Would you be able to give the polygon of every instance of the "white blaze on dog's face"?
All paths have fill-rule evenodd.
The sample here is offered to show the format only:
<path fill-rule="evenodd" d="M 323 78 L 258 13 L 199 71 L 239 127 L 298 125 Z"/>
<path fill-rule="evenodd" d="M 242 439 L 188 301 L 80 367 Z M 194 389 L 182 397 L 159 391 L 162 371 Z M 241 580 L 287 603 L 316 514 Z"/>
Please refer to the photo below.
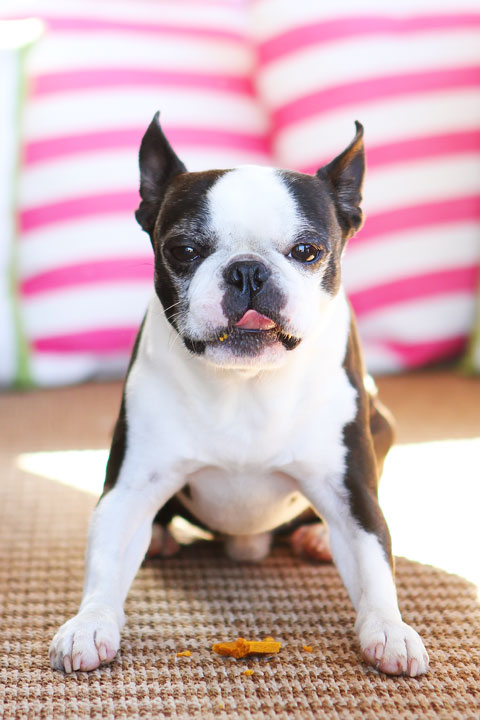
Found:
<path fill-rule="evenodd" d="M 186 290 L 188 310 L 184 317 L 183 334 L 195 340 L 215 339 L 206 343 L 205 358 L 220 365 L 255 366 L 264 367 L 279 364 L 299 341 L 314 330 L 332 297 L 321 284 L 331 243 L 326 232 L 321 234 L 303 218 L 294 196 L 279 172 L 269 168 L 243 167 L 224 173 L 208 191 L 206 199 L 206 229 L 213 242 L 210 254 L 200 263 Z"/>
<path fill-rule="evenodd" d="M 314 176 L 257 166 L 244 166 L 236 169 L 188 173 L 169 145 L 155 118 L 144 137 L 140 153 L 142 202 L 136 218 L 150 234 L 155 253 L 155 288 L 168 318 L 190 351 L 219 366 L 263 369 L 277 366 L 320 326 L 340 286 L 340 257 L 345 241 L 361 224 L 360 192 L 364 163 L 360 126 L 354 141 L 344 153 Z"/>

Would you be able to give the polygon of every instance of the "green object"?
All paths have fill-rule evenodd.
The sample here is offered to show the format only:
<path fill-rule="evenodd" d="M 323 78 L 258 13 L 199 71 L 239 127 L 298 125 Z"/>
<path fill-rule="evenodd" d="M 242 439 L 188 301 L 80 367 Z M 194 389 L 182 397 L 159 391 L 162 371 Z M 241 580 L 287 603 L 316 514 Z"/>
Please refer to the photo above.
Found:
<path fill-rule="evenodd" d="M 462 360 L 461 367 L 465 372 L 471 374 L 480 373 L 480 283 L 477 290 L 475 316 L 474 323 L 470 340 L 464 359 Z"/>
<path fill-rule="evenodd" d="M 23 330 L 19 299 L 17 273 L 17 255 L 18 223 L 17 202 L 19 171 L 21 160 L 21 141 L 22 111 L 26 95 L 26 59 L 28 51 L 43 33 L 43 23 L 35 19 L 0 21 L 0 306 L 0 384 L 7 385 L 27 386 L 31 384 L 29 369 L 29 354 L 27 341 Z"/>

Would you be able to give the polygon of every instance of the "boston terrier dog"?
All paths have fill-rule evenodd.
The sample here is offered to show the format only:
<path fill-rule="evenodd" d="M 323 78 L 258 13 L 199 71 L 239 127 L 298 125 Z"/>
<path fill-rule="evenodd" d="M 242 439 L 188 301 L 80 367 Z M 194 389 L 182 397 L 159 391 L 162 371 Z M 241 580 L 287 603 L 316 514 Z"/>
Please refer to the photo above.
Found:
<path fill-rule="evenodd" d="M 428 671 L 428 657 L 418 633 L 402 621 L 397 601 L 389 532 L 377 500 L 378 479 L 392 436 L 387 414 L 365 383 L 365 371 L 353 316 L 341 283 L 341 258 L 346 242 L 362 226 L 361 191 L 365 166 L 362 125 L 356 123 L 356 137 L 342 153 L 312 176 L 291 171 L 256 166 L 188 173 L 163 134 L 157 113 L 143 138 L 140 151 L 141 201 L 135 217 L 151 239 L 155 257 L 154 292 L 135 344 L 108 461 L 105 488 L 91 521 L 83 598 L 78 614 L 59 629 L 50 646 L 51 667 L 68 672 L 93 669 L 115 658 L 124 621 L 123 602 L 152 539 L 152 524 L 172 503 L 225 540 L 226 551 L 237 560 L 261 560 L 269 551 L 272 533 L 312 507 L 329 527 L 331 552 L 357 614 L 356 629 L 363 659 L 385 673 L 417 676 Z"/>

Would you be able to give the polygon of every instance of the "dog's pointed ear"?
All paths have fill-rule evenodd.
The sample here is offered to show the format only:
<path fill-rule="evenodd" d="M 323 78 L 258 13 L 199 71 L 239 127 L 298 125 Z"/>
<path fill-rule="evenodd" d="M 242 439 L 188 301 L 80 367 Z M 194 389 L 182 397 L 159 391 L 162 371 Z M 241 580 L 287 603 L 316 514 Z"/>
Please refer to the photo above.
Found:
<path fill-rule="evenodd" d="M 361 227 L 363 220 L 363 215 L 361 207 L 362 195 L 361 193 L 365 169 L 365 157 L 363 139 L 363 126 L 356 120 L 356 134 L 353 140 L 347 148 L 331 162 L 317 171 L 317 176 L 326 180 L 330 186 L 335 204 L 339 221 L 345 236 L 345 240 L 352 236 Z"/>
<path fill-rule="evenodd" d="M 145 231 L 152 235 L 156 220 L 167 186 L 175 176 L 186 171 L 185 167 L 173 150 L 163 132 L 159 120 L 160 113 L 157 111 L 142 140 L 139 154 L 140 174 L 141 179 L 140 186 L 140 195 L 142 200 L 135 214 L 136 219 Z"/>

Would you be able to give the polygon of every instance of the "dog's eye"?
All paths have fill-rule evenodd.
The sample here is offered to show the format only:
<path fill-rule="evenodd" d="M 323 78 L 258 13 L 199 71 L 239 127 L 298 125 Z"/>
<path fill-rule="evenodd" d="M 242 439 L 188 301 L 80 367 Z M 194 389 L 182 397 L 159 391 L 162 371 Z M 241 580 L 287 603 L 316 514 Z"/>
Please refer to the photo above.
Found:
<path fill-rule="evenodd" d="M 178 246 L 174 246 L 170 248 L 170 252 L 175 259 L 180 262 L 186 263 L 195 261 L 200 257 L 200 253 L 192 246 L 180 245 Z"/>
<path fill-rule="evenodd" d="M 289 257 L 305 264 L 310 264 L 319 260 L 322 254 L 322 250 L 313 244 L 305 243 L 299 243 L 292 248 L 288 256 Z"/>

